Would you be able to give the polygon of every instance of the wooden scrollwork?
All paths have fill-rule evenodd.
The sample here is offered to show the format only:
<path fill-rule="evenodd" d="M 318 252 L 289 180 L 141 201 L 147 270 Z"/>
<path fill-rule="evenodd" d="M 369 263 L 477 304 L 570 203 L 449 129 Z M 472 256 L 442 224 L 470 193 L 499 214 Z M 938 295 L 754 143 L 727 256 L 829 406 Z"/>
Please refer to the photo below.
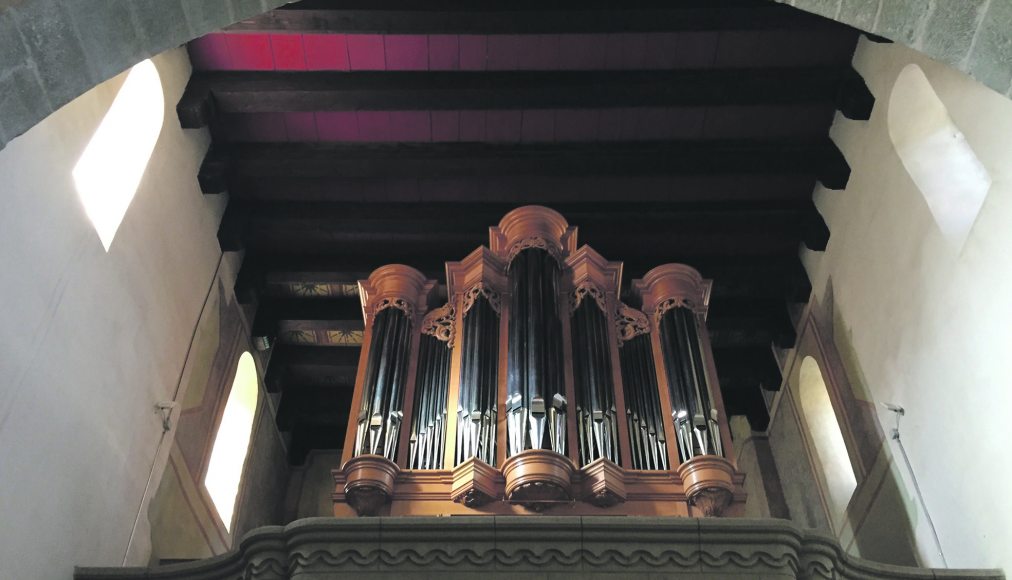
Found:
<path fill-rule="evenodd" d="M 681 307 L 692 309 L 694 308 L 693 301 L 681 296 L 668 298 L 659 303 L 656 308 L 654 314 L 654 322 L 658 325 L 666 312 L 672 309 L 672 308 Z"/>
<path fill-rule="evenodd" d="M 372 313 L 374 315 L 387 308 L 396 308 L 403 311 L 408 317 L 410 321 L 413 317 L 413 309 L 410 303 L 404 299 L 400 298 L 384 298 L 377 303 Z"/>
<path fill-rule="evenodd" d="M 645 334 L 650 332 L 650 327 L 649 320 L 645 314 L 624 304 L 619 303 L 615 311 L 615 321 L 619 346 L 641 334 Z"/>
<path fill-rule="evenodd" d="M 563 258 L 556 244 L 551 243 L 543 237 L 537 236 L 533 236 L 519 240 L 513 244 L 507 255 L 507 263 L 512 263 L 513 260 L 521 251 L 532 248 L 542 249 L 549 253 L 555 260 L 561 264 L 563 263 Z"/>
<path fill-rule="evenodd" d="M 448 348 L 452 348 L 454 343 L 455 308 L 450 304 L 447 304 L 439 308 L 433 310 L 426 315 L 422 322 L 421 333 L 432 336 L 441 341 L 446 342 Z"/>
<path fill-rule="evenodd" d="M 583 281 L 577 286 L 569 297 L 570 316 L 580 307 L 585 297 L 589 296 L 593 298 L 602 312 L 607 313 L 606 298 L 605 294 L 595 283 L 588 281 Z"/>
<path fill-rule="evenodd" d="M 500 293 L 482 282 L 479 282 L 473 286 L 465 293 L 464 298 L 463 315 L 465 316 L 472 307 L 479 296 L 484 296 L 497 315 L 501 314 L 501 297 Z"/>

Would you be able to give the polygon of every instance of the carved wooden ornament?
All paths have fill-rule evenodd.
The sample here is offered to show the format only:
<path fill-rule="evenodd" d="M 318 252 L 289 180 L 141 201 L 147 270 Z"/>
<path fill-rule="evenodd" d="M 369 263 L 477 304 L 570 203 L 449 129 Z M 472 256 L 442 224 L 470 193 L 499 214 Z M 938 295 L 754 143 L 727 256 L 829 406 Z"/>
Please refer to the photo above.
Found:
<path fill-rule="evenodd" d="M 451 303 L 433 310 L 428 313 L 422 321 L 421 333 L 432 336 L 439 340 L 447 343 L 448 348 L 453 348 L 454 338 L 455 310 Z"/>

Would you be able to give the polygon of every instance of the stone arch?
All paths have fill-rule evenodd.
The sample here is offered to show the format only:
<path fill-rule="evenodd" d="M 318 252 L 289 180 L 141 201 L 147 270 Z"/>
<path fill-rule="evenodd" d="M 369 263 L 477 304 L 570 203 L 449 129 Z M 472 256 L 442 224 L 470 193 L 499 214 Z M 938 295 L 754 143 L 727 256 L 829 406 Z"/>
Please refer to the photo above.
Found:
<path fill-rule="evenodd" d="M 775 0 L 782 3 L 847 24 L 861 30 L 908 46 L 966 73 L 983 84 L 1008 97 L 1012 97 L 1012 21 L 1012 3 L 1002 0 L 962 0 L 955 2 L 939 0 Z"/>
<path fill-rule="evenodd" d="M 72 99 L 144 59 L 209 32 L 285 4 L 287 0 L 94 0 L 90 2 L 62 2 L 58 0 L 0 0 L 0 148 Z M 961 2 L 877 0 L 775 0 L 910 46 L 965 72 L 1000 93 L 1012 98 L 1012 31 L 1012 3 L 1002 0 L 965 0 Z"/>
<path fill-rule="evenodd" d="M 0 148 L 79 95 L 147 58 L 207 33 L 282 5 L 287 0 L 95 0 L 88 2 L 64 2 L 60 0 L 0 0 Z"/>

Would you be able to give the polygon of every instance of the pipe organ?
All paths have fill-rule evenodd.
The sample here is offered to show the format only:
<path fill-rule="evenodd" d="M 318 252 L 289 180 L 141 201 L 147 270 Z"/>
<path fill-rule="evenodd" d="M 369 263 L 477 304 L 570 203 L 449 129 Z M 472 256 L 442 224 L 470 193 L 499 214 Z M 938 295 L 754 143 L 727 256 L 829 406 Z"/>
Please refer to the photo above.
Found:
<path fill-rule="evenodd" d="M 629 304 L 621 302 L 622 264 L 606 259 L 588 246 L 577 247 L 577 230 L 555 211 L 537 205 L 510 211 L 490 233 L 490 241 L 460 261 L 446 263 L 446 304 L 439 304 L 436 282 L 405 265 L 384 265 L 359 284 L 366 329 L 341 467 L 335 470 L 334 515 L 426 515 L 530 513 L 551 509 L 559 514 L 706 515 L 739 514 L 743 505 L 742 478 L 733 465 L 730 437 L 705 324 L 710 284 L 688 265 L 662 264 L 631 284 Z"/>

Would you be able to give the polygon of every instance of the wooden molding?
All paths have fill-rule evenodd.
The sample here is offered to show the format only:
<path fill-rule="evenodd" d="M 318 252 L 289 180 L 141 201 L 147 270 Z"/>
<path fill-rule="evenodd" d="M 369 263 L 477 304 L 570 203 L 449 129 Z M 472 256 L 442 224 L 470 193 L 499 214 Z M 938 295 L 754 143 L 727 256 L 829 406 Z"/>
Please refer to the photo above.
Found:
<path fill-rule="evenodd" d="M 514 502 L 532 511 L 539 512 L 552 507 L 557 504 L 567 502 L 572 498 L 571 489 L 571 480 L 574 469 L 572 461 L 567 457 L 551 451 L 540 449 L 530 449 L 522 452 L 507 459 L 502 470 L 505 480 L 505 496 L 509 501 Z"/>
<path fill-rule="evenodd" d="M 665 264 L 652 269 L 641 279 L 632 280 L 632 292 L 642 298 L 644 312 L 652 317 L 656 321 L 668 309 L 675 306 L 684 306 L 704 315 L 708 309 L 712 280 L 706 280 L 692 267 L 682 264 Z"/>
<path fill-rule="evenodd" d="M 625 471 L 619 466 L 605 458 L 600 458 L 579 470 L 583 476 L 583 487 L 581 497 L 584 501 L 600 507 L 610 507 L 626 501 L 627 495 L 625 481 Z"/>
<path fill-rule="evenodd" d="M 345 464 L 343 471 L 345 482 L 344 489 L 345 501 L 361 516 L 370 516 L 377 515 L 379 509 L 389 501 L 393 493 L 395 479 L 399 470 L 396 464 L 383 456 L 375 455 L 361 455 L 350 460 Z"/>
<path fill-rule="evenodd" d="M 734 468 L 730 462 L 722 457 L 711 455 L 700 455 L 680 465 L 678 469 L 678 473 L 682 480 L 689 503 L 700 510 L 705 517 L 718 517 L 722 515 L 724 510 L 731 502 L 733 498 L 734 486 L 733 480 Z"/>
<path fill-rule="evenodd" d="M 368 279 L 359 281 L 359 289 L 366 326 L 370 326 L 373 318 L 378 311 L 388 307 L 393 307 L 403 310 L 412 321 L 418 313 L 426 309 L 429 295 L 436 286 L 436 281 L 426 279 L 424 275 L 413 268 L 402 264 L 393 264 L 379 267 L 371 273 Z"/>
<path fill-rule="evenodd" d="M 530 205 L 512 210 L 503 217 L 498 226 L 490 228 L 490 250 L 508 264 L 519 251 L 532 247 L 540 248 L 546 250 L 562 264 L 567 257 L 576 250 L 577 228 L 569 225 L 563 216 L 557 212 L 544 206 Z"/>
<path fill-rule="evenodd" d="M 467 507 L 478 507 L 501 497 L 500 475 L 499 471 L 473 456 L 472 458 L 453 469 L 453 485 L 450 493 L 452 501 L 459 503 Z"/>

